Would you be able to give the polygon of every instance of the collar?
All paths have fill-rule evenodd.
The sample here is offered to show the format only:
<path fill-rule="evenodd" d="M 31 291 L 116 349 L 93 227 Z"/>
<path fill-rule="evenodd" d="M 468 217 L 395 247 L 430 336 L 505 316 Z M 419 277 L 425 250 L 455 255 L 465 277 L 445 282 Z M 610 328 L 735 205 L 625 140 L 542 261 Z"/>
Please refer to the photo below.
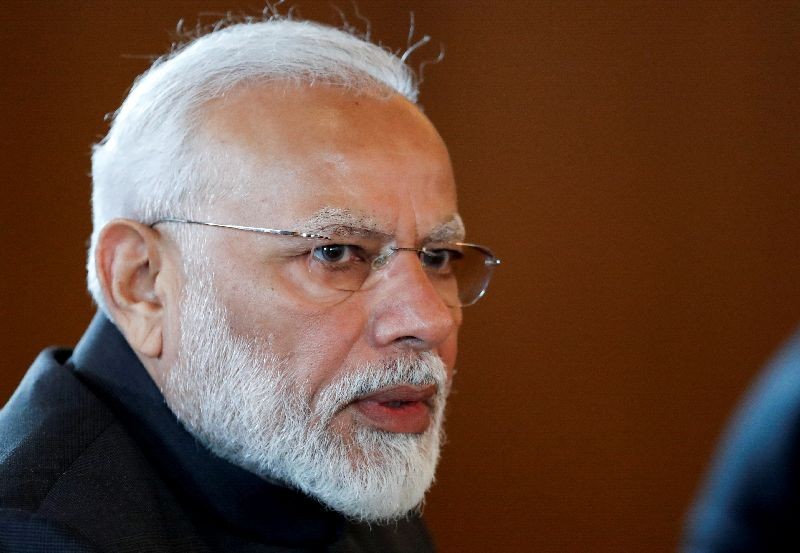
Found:
<path fill-rule="evenodd" d="M 77 374 L 110 408 L 141 447 L 147 457 L 187 506 L 201 518 L 220 522 L 231 530 L 261 541 L 291 545 L 314 545 L 334 542 L 343 531 L 346 523 L 342 516 L 327 509 L 317 501 L 293 489 L 269 482 L 218 457 L 195 439 L 181 424 L 167 406 L 161 393 L 119 330 L 103 314 L 97 314 L 75 349 L 71 360 Z"/>

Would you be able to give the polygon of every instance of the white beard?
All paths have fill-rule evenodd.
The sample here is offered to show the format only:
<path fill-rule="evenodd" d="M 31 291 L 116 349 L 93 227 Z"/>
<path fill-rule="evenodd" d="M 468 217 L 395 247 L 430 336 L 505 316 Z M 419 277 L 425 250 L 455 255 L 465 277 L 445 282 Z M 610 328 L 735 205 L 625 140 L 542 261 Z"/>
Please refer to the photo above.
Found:
<path fill-rule="evenodd" d="M 272 352 L 269 344 L 232 335 L 225 308 L 219 302 L 209 276 L 200 271 L 203 276 L 187 283 L 181 310 L 181 342 L 177 365 L 169 372 L 162 391 L 169 406 L 186 428 L 215 454 L 262 477 L 278 480 L 297 488 L 353 520 L 376 522 L 396 519 L 419 507 L 434 478 L 443 434 L 443 414 L 447 392 L 446 367 L 440 358 L 431 352 L 358 367 L 343 367 L 338 376 L 320 392 L 313 409 L 297 375 L 302 374 Z M 386 432 L 356 423 L 344 434 L 331 427 L 333 416 L 354 398 L 383 388 L 404 384 L 437 386 L 431 424 L 423 434 L 399 434 Z"/>

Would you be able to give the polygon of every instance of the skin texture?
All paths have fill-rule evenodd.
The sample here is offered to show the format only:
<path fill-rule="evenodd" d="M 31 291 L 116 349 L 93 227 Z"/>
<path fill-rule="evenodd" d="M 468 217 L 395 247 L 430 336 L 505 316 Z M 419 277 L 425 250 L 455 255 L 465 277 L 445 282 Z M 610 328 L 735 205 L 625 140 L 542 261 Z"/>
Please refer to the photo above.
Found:
<path fill-rule="evenodd" d="M 205 221 L 296 230 L 313 230 L 328 213 L 343 214 L 394 237 L 396 247 L 419 247 L 444 227 L 459 227 L 454 180 L 447 150 L 431 123 L 417 108 L 398 95 L 378 98 L 326 86 L 259 85 L 243 88 L 206 106 L 204 130 L 212 148 L 222 152 L 236 191 L 213 205 Z M 315 301 L 296 286 L 296 279 L 307 266 L 295 239 L 195 226 L 193 232 L 204 233 L 220 300 L 230 312 L 233 335 L 266 340 L 301 373 L 294 376 L 312 397 L 345 367 L 395 358 L 411 352 L 433 351 L 442 358 L 452 379 L 462 310 L 444 305 L 412 253 L 395 253 L 390 264 L 371 277 L 371 286 L 335 303 Z M 98 244 L 98 271 L 111 314 L 157 384 L 161 386 L 176 357 L 180 334 L 179 299 L 184 280 L 179 250 L 166 227 L 153 229 L 131 221 L 117 220 L 106 225 Z M 356 423 L 369 424 L 353 405 L 337 414 L 336 426 L 344 430 Z"/>

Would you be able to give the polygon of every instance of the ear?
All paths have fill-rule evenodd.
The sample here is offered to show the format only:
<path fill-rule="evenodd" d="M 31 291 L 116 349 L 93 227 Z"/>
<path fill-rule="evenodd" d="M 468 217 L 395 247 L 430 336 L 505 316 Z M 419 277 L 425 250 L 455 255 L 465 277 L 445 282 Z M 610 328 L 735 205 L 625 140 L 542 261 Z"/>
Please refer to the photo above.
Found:
<path fill-rule="evenodd" d="M 114 219 L 101 230 L 96 247 L 96 268 L 106 304 L 111 316 L 135 351 L 146 357 L 159 358 L 162 352 L 164 340 L 165 308 L 170 290 L 169 262 L 165 268 L 166 248 L 157 231 L 146 225 L 127 219 Z"/>

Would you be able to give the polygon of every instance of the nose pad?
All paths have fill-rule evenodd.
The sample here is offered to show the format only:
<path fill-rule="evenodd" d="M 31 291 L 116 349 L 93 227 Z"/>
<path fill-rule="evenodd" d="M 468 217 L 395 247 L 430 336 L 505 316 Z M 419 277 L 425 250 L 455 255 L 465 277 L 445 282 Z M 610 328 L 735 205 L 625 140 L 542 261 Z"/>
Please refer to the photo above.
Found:
<path fill-rule="evenodd" d="M 374 270 L 378 270 L 381 269 L 387 265 L 391 259 L 392 256 L 400 250 L 399 248 L 390 248 L 374 258 L 371 264 L 371 268 Z"/>
<path fill-rule="evenodd" d="M 416 248 L 396 247 L 390 246 L 374 258 L 371 264 L 372 270 L 378 270 L 386 266 L 397 253 L 402 252 L 414 252 L 418 260 L 421 252 L 422 251 Z"/>

